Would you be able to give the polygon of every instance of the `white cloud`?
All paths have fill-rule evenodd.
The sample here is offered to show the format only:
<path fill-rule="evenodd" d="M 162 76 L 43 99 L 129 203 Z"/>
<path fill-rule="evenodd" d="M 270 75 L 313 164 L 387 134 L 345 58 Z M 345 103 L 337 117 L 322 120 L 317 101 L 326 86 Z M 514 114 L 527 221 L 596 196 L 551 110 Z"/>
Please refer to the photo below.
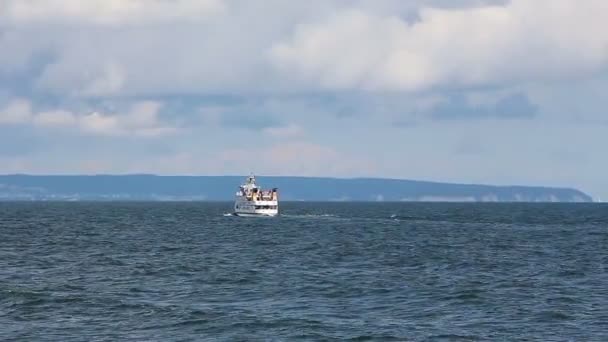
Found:
<path fill-rule="evenodd" d="M 44 126 L 68 126 L 76 124 L 77 120 L 74 114 L 68 111 L 62 110 L 54 110 L 42 112 L 34 116 L 33 119 L 34 124 Z"/>
<path fill-rule="evenodd" d="M 117 94 L 123 86 L 125 82 L 125 72 L 121 67 L 113 63 L 109 63 L 104 67 L 99 75 L 90 82 L 82 92 L 83 95 L 92 96 L 100 96 Z"/>
<path fill-rule="evenodd" d="M 23 2 L 37 15 L 9 15 L 0 8 L 0 72 L 7 68 L 11 73 L 17 66 L 22 70 L 35 90 L 59 96 L 151 96 L 165 94 L 235 93 L 277 91 L 291 91 L 290 85 L 282 83 L 282 77 L 273 70 L 264 53 L 271 45 L 290 32 L 295 22 L 316 16 L 325 11 L 333 11 L 336 1 L 314 0 L 310 3 L 279 0 L 255 1 L 228 0 L 214 1 L 183 0 L 179 1 L 163 0 L 116 0 L 116 6 L 105 12 L 98 9 L 107 7 L 105 0 L 66 0 L 65 5 L 59 0 Z M 201 6 L 206 3 L 220 3 L 221 11 L 208 12 L 206 16 L 198 15 L 196 10 L 184 10 L 190 6 Z M 106 12 L 119 17 L 116 24 L 98 26 L 99 16 L 105 20 Z M 34 71 L 31 67 L 30 59 L 41 54 L 45 56 Z M 128 9 L 132 3 L 145 5 L 141 11 Z M 8 3 L 22 3 L 16 0 L 0 1 L 0 6 L 9 7 Z M 188 16 L 171 19 L 176 11 Z M 74 6 L 83 9 L 67 10 Z"/>
<path fill-rule="evenodd" d="M 104 114 L 97 112 L 83 115 L 79 115 L 67 110 L 60 109 L 37 112 L 33 112 L 31 103 L 27 100 L 17 99 L 10 102 L 5 108 L 0 110 L 0 125 L 30 125 L 42 127 L 75 128 L 79 131 L 88 134 L 114 136 L 128 136 L 155 137 L 175 133 L 177 128 L 166 124 L 160 121 L 158 114 L 162 106 L 161 102 L 149 101 L 135 102 L 125 114 Z"/>
<path fill-rule="evenodd" d="M 98 134 L 103 135 L 117 135 L 123 132 L 122 131 L 119 125 L 119 121 L 116 117 L 104 115 L 97 112 L 93 112 L 82 117 L 80 122 L 82 127 L 84 131 Z"/>
<path fill-rule="evenodd" d="M 161 102 L 151 101 L 143 101 L 135 103 L 132 107 L 130 111 L 124 118 L 125 126 L 133 128 L 152 128 L 158 125 L 158 113 L 162 106 Z"/>
<path fill-rule="evenodd" d="M 315 90 L 416 90 L 437 87 L 455 87 L 543 80 L 586 75 L 606 66 L 608 34 L 606 15 L 608 3 L 603 0 L 576 1 L 572 0 L 515 0 L 504 5 L 487 5 L 488 1 L 360 1 L 347 3 L 339 1 L 286 2 L 277 0 L 259 1 L 230 1 L 98 0 L 82 1 L 72 0 L 24 1 L 11 0 L 2 2 L 5 11 L 0 10 L 0 22 L 11 23 L 0 36 L 0 70 L 27 69 L 29 60 L 38 54 L 48 54 L 48 60 L 31 75 L 33 88 L 59 96 L 108 97 L 119 96 L 151 96 L 159 94 L 286 93 Z M 121 27 L 90 24 L 108 22 Z"/>
<path fill-rule="evenodd" d="M 161 104 L 153 101 L 145 101 L 134 104 L 126 114 L 118 115 L 109 115 L 96 112 L 81 117 L 79 123 L 81 128 L 86 132 L 103 135 L 116 136 L 129 136 L 152 137 L 175 133 L 177 128 L 163 124 L 159 121 L 158 114 Z"/>
<path fill-rule="evenodd" d="M 304 141 L 296 141 L 268 146 L 258 146 L 254 148 L 245 147 L 225 150 L 215 157 L 224 168 L 222 172 L 242 173 L 244 168 L 259 174 L 288 175 L 315 176 L 342 175 L 346 174 L 367 175 L 371 174 L 372 163 L 364 159 L 350 155 L 330 147 Z"/>
<path fill-rule="evenodd" d="M 608 2 L 601 0 L 588 0 L 583 2 L 572 0 L 513 0 L 505 5 L 455 9 L 424 8 L 420 10 L 420 20 L 410 24 L 397 16 L 381 16 L 355 9 L 342 11 L 321 22 L 299 24 L 291 39 L 274 46 L 271 51 L 271 58 L 285 75 L 295 74 L 300 81 L 327 89 L 409 90 L 414 91 L 437 87 L 447 87 L 501 84 L 517 81 L 540 81 L 584 75 L 600 70 L 608 65 Z"/>
<path fill-rule="evenodd" d="M 0 124 L 17 124 L 26 123 L 30 121 L 32 117 L 31 106 L 30 102 L 26 100 L 22 99 L 15 99 L 8 104 L 4 109 L 0 109 Z"/>
<path fill-rule="evenodd" d="M 337 1 L 286 2 L 275 0 L 261 1 L 209 0 L 5 0 L 0 3 L 0 27 L 4 27 L 0 36 L 0 72 L 27 69 L 30 59 L 38 54 L 48 54 L 48 60 L 31 75 L 33 88 L 58 95 L 100 96 L 196 93 L 280 93 L 314 89 L 378 89 L 415 90 L 433 87 L 451 87 L 553 79 L 586 74 L 606 66 L 608 37 L 607 2 L 603 0 L 515 0 L 502 6 L 489 6 L 487 1 L 360 1 L 348 3 Z M 420 20 L 413 21 L 415 10 Z"/>
<path fill-rule="evenodd" d="M 293 124 L 289 124 L 284 126 L 278 126 L 268 127 L 263 130 L 264 133 L 273 137 L 280 138 L 292 138 L 301 136 L 304 134 L 304 130 L 299 125 Z"/>
<path fill-rule="evenodd" d="M 161 0 L 28 0 L 3 0 L 0 4 L 0 19 L 14 24 L 29 23 L 58 23 L 63 24 L 67 21 L 88 24 L 115 25 L 126 24 L 137 24 L 143 22 L 148 22 L 190 19 L 198 19 L 202 16 L 216 13 L 223 8 L 222 0 L 175 0 L 171 1 Z"/>

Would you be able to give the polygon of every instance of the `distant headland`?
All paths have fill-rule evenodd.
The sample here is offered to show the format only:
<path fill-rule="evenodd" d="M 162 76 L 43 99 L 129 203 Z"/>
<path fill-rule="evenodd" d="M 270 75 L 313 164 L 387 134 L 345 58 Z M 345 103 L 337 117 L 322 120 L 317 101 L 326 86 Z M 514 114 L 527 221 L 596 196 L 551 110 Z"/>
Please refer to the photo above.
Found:
<path fill-rule="evenodd" d="M 381 178 L 342 178 L 308 177 L 258 176 L 259 183 L 279 187 L 282 201 L 419 201 L 452 202 L 593 202 L 592 197 L 579 190 L 568 188 L 525 186 L 500 186 L 469 184 L 461 184 Z M 111 201 L 137 200 L 146 201 L 231 201 L 244 176 L 167 176 L 145 175 L 76 175 L 54 176 L 32 175 L 0 175 L 0 200 L 8 200 L 47 201 L 51 200 L 66 201 L 88 200 Z"/>

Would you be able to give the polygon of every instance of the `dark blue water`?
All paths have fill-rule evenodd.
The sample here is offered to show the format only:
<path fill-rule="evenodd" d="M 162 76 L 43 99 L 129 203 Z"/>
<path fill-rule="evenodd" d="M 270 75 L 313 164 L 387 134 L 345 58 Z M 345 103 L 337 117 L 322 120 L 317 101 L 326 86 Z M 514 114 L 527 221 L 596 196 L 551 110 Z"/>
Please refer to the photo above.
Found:
<path fill-rule="evenodd" d="M 230 341 L 356 340 L 503 341 L 608 341 L 608 207 L 599 205 L 429 204 L 370 204 L 284 203 L 282 217 L 274 219 L 223 217 L 231 203 L 0 203 L 0 341 L 184 341 L 207 340 Z"/>

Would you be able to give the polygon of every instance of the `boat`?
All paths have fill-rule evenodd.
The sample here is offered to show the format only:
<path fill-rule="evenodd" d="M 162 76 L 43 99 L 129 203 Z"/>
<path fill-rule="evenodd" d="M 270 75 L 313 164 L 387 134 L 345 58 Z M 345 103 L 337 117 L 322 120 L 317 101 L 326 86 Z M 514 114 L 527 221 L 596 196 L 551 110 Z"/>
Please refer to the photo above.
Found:
<path fill-rule="evenodd" d="M 240 186 L 238 191 L 236 192 L 236 196 L 233 215 L 238 216 L 264 216 L 271 217 L 279 215 L 278 204 L 278 192 L 276 187 L 269 190 L 263 190 L 256 182 L 255 175 L 250 175 L 246 180 L 246 182 Z"/>

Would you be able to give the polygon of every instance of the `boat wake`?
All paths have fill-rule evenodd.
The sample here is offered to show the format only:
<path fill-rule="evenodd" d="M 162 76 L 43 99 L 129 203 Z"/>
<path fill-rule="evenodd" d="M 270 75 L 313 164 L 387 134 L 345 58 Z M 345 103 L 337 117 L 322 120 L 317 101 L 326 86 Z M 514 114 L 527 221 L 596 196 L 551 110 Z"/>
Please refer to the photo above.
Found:
<path fill-rule="evenodd" d="M 416 221 L 425 220 L 425 219 L 420 217 L 401 215 L 393 214 L 389 216 L 389 220 L 390 219 L 397 221 Z"/>
<path fill-rule="evenodd" d="M 322 214 L 313 214 L 309 213 L 307 214 L 281 214 L 276 217 L 280 217 L 290 219 L 319 219 L 340 220 L 344 220 L 357 219 L 357 217 L 346 217 L 333 214 L 326 213 Z M 359 218 L 359 219 L 380 221 L 384 220 L 397 221 L 395 222 L 404 221 L 417 221 L 424 220 L 423 218 L 411 216 L 403 215 L 392 214 L 384 217 L 372 218 Z M 240 217 L 246 215 L 239 215 L 233 212 L 227 212 L 222 214 L 223 217 Z M 253 217 L 268 217 L 261 215 L 250 215 Z"/>
<path fill-rule="evenodd" d="M 282 217 L 300 219 L 344 219 L 346 218 L 333 214 L 281 214 Z"/>

